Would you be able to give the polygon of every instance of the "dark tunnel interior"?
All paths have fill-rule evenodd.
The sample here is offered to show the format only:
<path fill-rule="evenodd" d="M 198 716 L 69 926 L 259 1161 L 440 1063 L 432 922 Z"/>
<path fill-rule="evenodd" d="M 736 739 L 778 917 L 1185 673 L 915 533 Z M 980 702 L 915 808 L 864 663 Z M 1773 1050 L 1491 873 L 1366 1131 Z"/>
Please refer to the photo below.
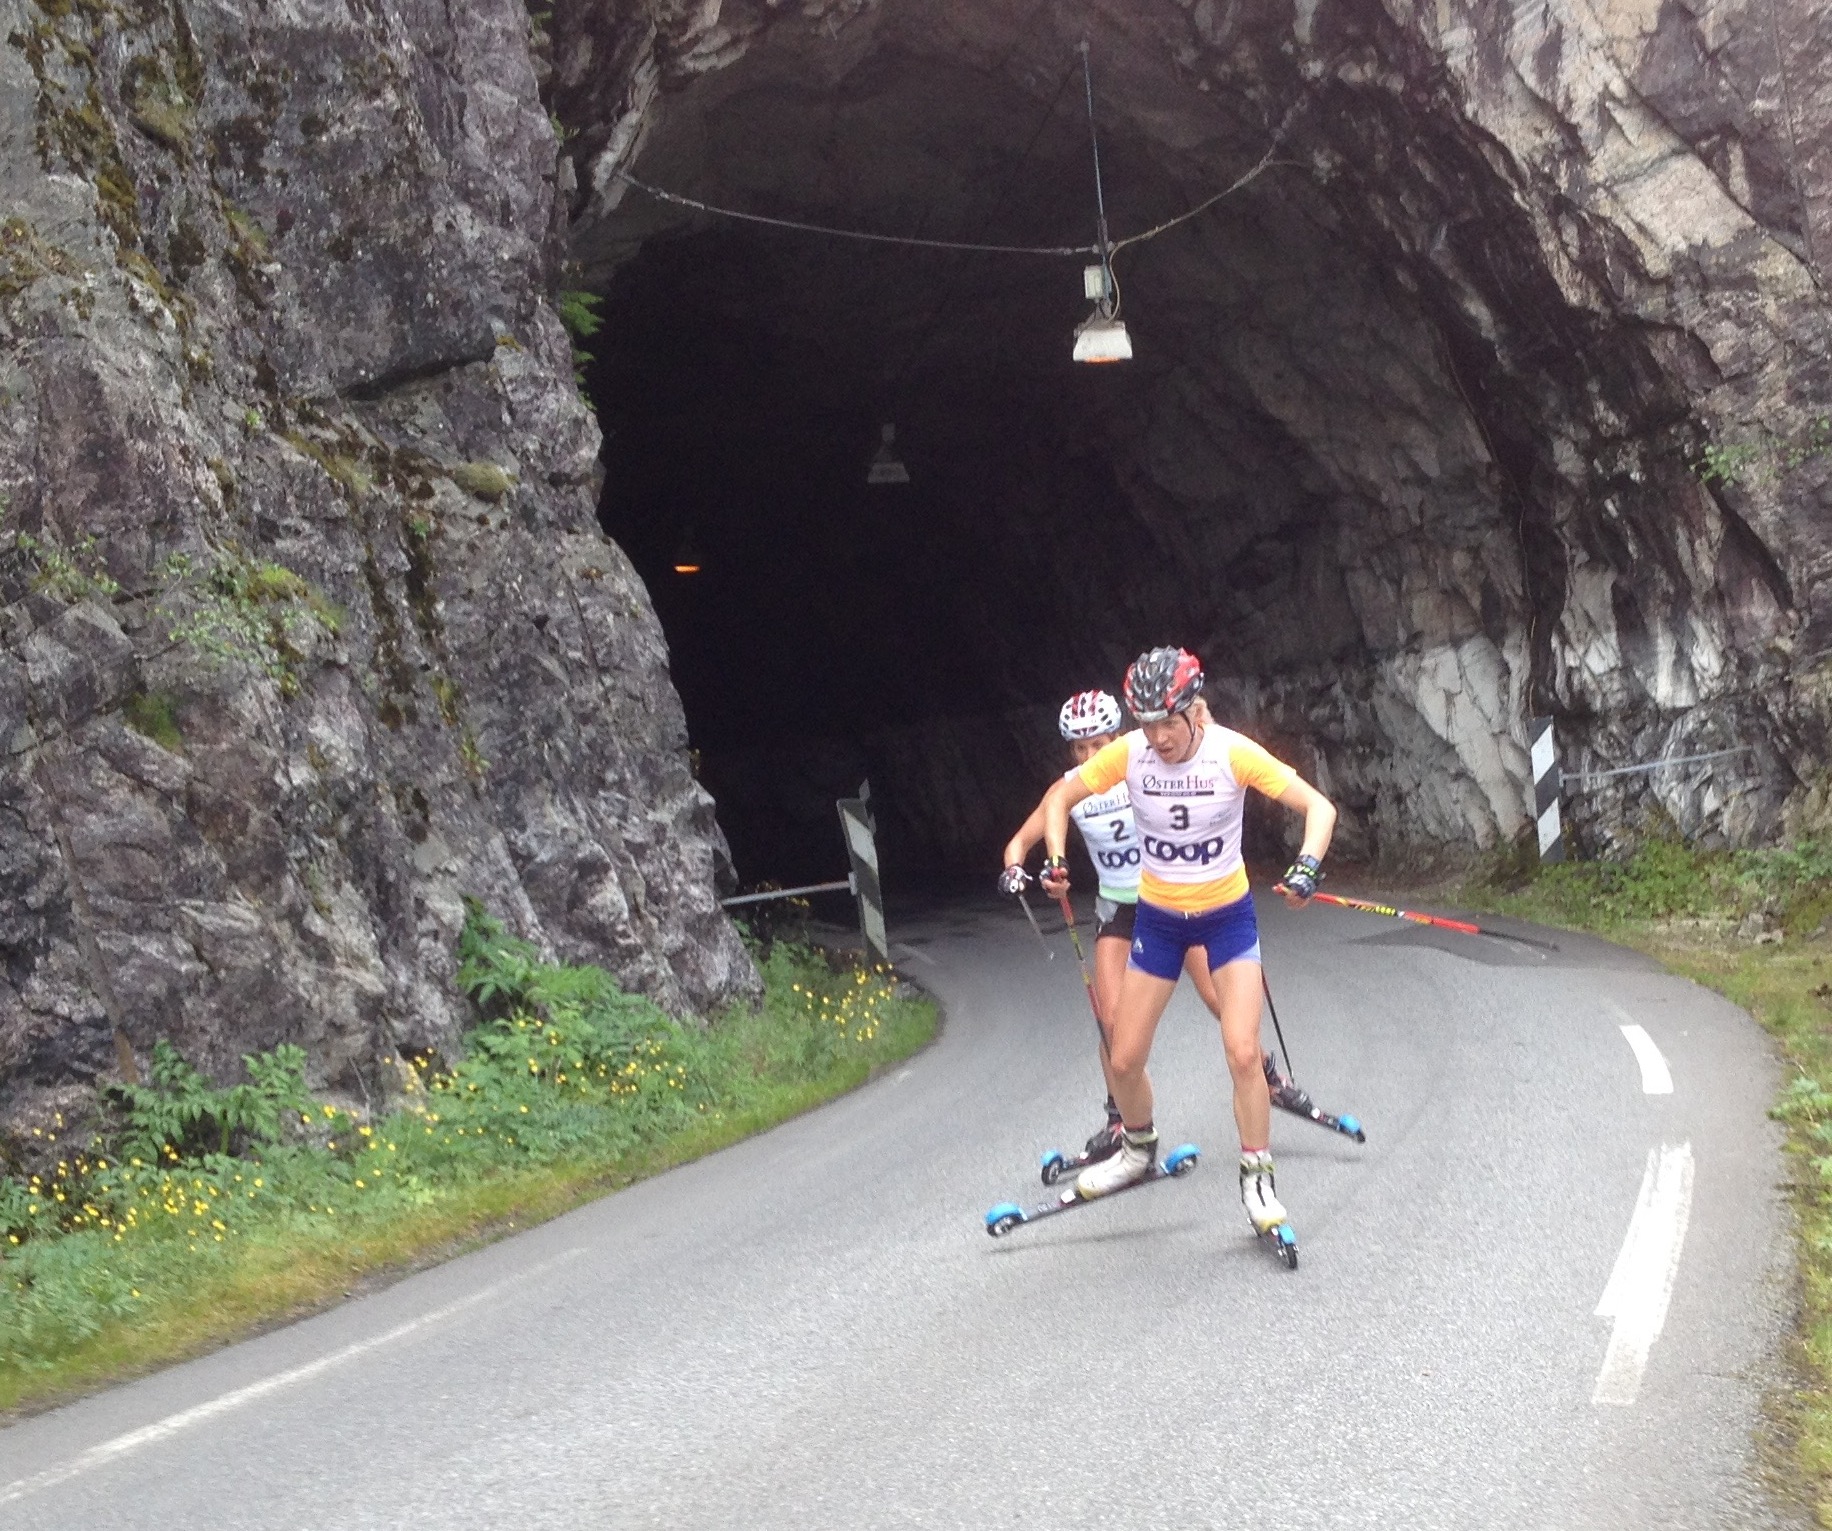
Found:
<path fill-rule="evenodd" d="M 1130 558 L 1147 554 L 1111 461 L 1104 419 L 1141 403 L 1157 369 L 1074 364 L 1071 333 L 1086 313 L 1080 260 L 887 248 L 728 225 L 652 237 L 611 282 L 585 377 L 605 435 L 601 522 L 644 576 L 664 628 L 701 775 L 715 795 L 740 878 L 791 883 L 843 871 L 831 802 L 871 775 L 885 734 L 916 750 L 937 721 L 984 720 L 983 749 L 1010 755 L 1010 713 L 1056 709 L 1062 689 L 1119 685 L 1120 652 L 1176 636 L 1100 603 L 1097 594 Z M 1087 166 L 1072 157 L 1041 175 L 1032 154 L 981 192 L 978 207 L 951 207 L 927 220 L 984 240 L 1088 240 L 1093 218 Z M 1048 734 L 1027 719 L 1024 757 L 976 765 L 1006 814 L 1024 812 L 1056 765 Z M 924 844 L 905 826 L 902 870 L 931 879 L 970 870 L 961 842 Z M 908 482 L 867 482 L 887 424 Z M 1052 572 L 1064 557 L 1086 570 L 1086 589 L 1065 588 Z M 1090 637 L 1115 659 L 1089 665 Z"/>
<path fill-rule="evenodd" d="M 844 871 L 832 802 L 870 779 L 892 882 L 981 875 L 1064 760 L 1053 714 L 1070 691 L 1118 683 L 1142 648 L 1174 642 L 1202 656 L 1217 717 L 1271 746 L 1340 804 L 1339 854 L 1365 860 L 1507 846 L 1532 830 L 1525 718 L 1556 710 L 1573 733 L 1664 735 L 1691 693 L 1661 657 L 1689 646 L 1690 567 L 1674 545 L 1676 516 L 1707 538 L 1718 512 L 1687 466 L 1688 403 L 1661 336 L 1568 299 L 1504 166 L 1438 100 L 1395 96 L 1355 74 L 1301 84 L 1267 53 L 1264 99 L 1176 84 L 1148 49 L 1116 55 L 1096 94 L 1107 212 L 1114 237 L 1145 233 L 1113 262 L 1135 358 L 1100 368 L 1071 361 L 1087 257 L 969 253 L 852 242 L 691 212 L 630 188 L 574 228 L 574 255 L 604 310 L 583 376 L 604 433 L 601 522 L 646 580 L 665 633 L 694 751 L 744 883 L 817 881 Z M 977 68 L 889 40 L 823 76 L 825 54 L 760 49 L 671 99 L 633 162 L 638 177 L 724 207 L 846 228 L 960 241 L 1052 247 L 1092 243 L 1098 229 L 1087 124 L 1074 52 Z M 866 482 L 886 424 L 908 483 Z M 1252 843 L 1268 859 L 1288 848 L 1273 816 Z"/>

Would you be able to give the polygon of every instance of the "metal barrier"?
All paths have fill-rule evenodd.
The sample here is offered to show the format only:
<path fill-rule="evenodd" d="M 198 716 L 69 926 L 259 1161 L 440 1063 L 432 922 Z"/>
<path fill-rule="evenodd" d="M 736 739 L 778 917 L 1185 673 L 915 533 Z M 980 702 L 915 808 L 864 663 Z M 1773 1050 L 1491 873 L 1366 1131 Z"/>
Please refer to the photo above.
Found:
<path fill-rule="evenodd" d="M 852 872 L 846 879 L 737 896 L 721 900 L 724 909 L 824 892 L 848 891 L 857 901 L 861 931 L 868 950 L 879 964 L 889 965 L 890 960 L 875 840 L 875 822 L 870 812 L 870 782 L 864 782 L 857 797 L 836 801 Z"/>
<path fill-rule="evenodd" d="M 1604 780 L 1653 772 L 1669 766 L 1687 765 L 1740 756 L 1753 752 L 1753 744 L 1655 760 L 1590 772 L 1562 773 L 1557 763 L 1553 720 L 1549 716 L 1529 720 L 1530 756 L 1533 771 L 1539 860 L 1547 865 L 1565 860 L 1559 804 L 1564 785 L 1582 788 Z"/>

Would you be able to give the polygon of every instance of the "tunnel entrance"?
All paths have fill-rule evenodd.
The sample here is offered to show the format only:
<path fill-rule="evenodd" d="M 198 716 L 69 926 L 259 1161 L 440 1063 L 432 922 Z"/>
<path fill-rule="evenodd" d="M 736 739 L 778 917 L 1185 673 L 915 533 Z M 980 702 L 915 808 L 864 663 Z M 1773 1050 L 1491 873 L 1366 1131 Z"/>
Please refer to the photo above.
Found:
<path fill-rule="evenodd" d="M 699 764 L 744 879 L 805 880 L 835 871 L 832 800 L 872 778 L 888 857 L 910 878 L 984 868 L 1061 762 L 1052 715 L 1070 690 L 1117 684 L 1132 654 L 1171 641 L 1203 656 L 1218 716 L 1281 751 L 1345 808 L 1340 848 L 1355 857 L 1482 851 L 1529 831 L 1528 716 L 1558 713 L 1569 746 L 1623 759 L 1703 747 L 1767 726 L 1733 656 L 1738 628 L 1780 622 L 1786 587 L 1758 544 L 1689 469 L 1697 434 L 1684 379 L 1697 360 L 1676 338 L 1569 300 L 1507 166 L 1449 104 L 1349 66 L 1381 57 L 1384 21 L 1351 8 L 1334 14 L 1336 70 L 1304 72 L 1272 38 L 1243 33 L 1231 61 L 1202 71 L 1111 32 L 1095 54 L 1108 208 L 1116 237 L 1181 218 L 1266 158 L 1252 183 L 1115 260 L 1136 359 L 1097 369 L 1069 361 L 1084 262 L 861 245 L 684 211 L 598 173 L 575 207 L 574 254 L 606 308 L 585 380 L 605 432 L 602 524 L 636 561 L 664 625 Z M 993 243 L 1082 244 L 1094 236 L 1093 191 L 1077 61 L 1069 39 L 1002 17 L 998 43 L 925 33 L 912 3 L 845 48 L 777 32 L 665 90 L 648 106 L 631 173 L 709 204 L 839 227 Z M 1772 818 L 1792 778 L 1774 755 L 1751 762 L 1741 792 L 1625 784 L 1595 820 L 1599 845 L 1644 810 L 1733 838 Z M 908 484 L 868 485 L 867 467 L 889 423 Z"/>

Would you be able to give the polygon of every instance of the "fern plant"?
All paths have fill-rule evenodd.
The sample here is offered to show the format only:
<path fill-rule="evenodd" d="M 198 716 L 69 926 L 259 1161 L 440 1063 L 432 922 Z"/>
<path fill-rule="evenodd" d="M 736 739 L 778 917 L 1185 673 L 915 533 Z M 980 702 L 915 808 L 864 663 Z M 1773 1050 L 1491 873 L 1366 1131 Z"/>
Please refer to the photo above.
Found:
<path fill-rule="evenodd" d="M 191 1066 L 171 1043 L 162 1039 L 153 1048 L 149 1084 L 119 1083 L 106 1087 L 106 1097 L 122 1114 L 119 1152 L 151 1163 L 200 1157 L 212 1153 L 228 1156 L 236 1146 L 271 1146 L 282 1141 L 284 1119 L 304 1113 L 312 1105 L 304 1078 L 305 1054 L 301 1048 L 285 1044 L 268 1053 L 244 1056 L 247 1082 L 225 1088 L 216 1087 Z"/>

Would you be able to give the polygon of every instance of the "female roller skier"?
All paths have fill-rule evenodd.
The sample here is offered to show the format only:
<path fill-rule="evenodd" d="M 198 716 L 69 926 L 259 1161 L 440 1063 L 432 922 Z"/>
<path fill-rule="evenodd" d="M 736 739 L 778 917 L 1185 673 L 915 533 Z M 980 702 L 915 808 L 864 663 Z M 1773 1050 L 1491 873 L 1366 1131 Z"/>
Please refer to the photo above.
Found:
<path fill-rule="evenodd" d="M 1110 1157 L 1120 1149 L 1121 1115 L 1114 1099 L 1108 1061 L 1111 1039 L 1107 1017 L 1113 1015 L 1133 933 L 1140 875 L 1140 849 L 1127 786 L 1122 781 L 1106 792 L 1088 797 L 1076 804 L 1070 815 L 1096 867 L 1098 880 L 1094 991 L 1102 1070 L 1107 1082 L 1106 1124 L 1086 1140 L 1082 1157 L 1091 1164 Z M 1059 714 L 1059 730 L 1075 760 L 1065 780 L 1121 733 L 1122 715 L 1119 702 L 1103 690 L 1081 691 L 1064 703 Z M 1044 810 L 1041 802 L 1006 846 L 1000 890 L 1019 895 L 1030 880 L 1023 865 L 1031 849 L 1044 837 Z M 1206 962 L 1193 949 L 1184 964 L 1205 1004 L 1220 1020 L 1221 1012 Z M 1206 704 L 1195 703 L 1200 721 L 1207 722 Z"/>
<path fill-rule="evenodd" d="M 1288 1220 L 1276 1196 L 1269 1142 L 1270 1101 L 1259 1042 L 1262 983 L 1257 925 L 1240 846 L 1245 792 L 1250 787 L 1305 815 L 1302 848 L 1279 885 L 1290 905 L 1300 908 L 1314 893 L 1337 815 L 1329 800 L 1255 742 L 1193 713 L 1204 680 L 1198 659 L 1182 649 L 1157 648 L 1138 657 L 1125 676 L 1125 702 L 1142 727 L 1106 745 L 1044 799 L 1045 890 L 1067 889 L 1066 842 L 1070 812 L 1084 800 L 1127 783 L 1143 858 L 1133 946 L 1110 1021 L 1110 1080 L 1123 1120 L 1120 1152 L 1081 1171 L 1076 1188 L 1085 1198 L 1106 1194 L 1145 1177 L 1157 1153 L 1152 1091 L 1146 1068 L 1153 1037 L 1188 952 L 1199 948 L 1214 977 L 1241 1145 L 1241 1199 L 1257 1232 L 1268 1232 Z"/>

